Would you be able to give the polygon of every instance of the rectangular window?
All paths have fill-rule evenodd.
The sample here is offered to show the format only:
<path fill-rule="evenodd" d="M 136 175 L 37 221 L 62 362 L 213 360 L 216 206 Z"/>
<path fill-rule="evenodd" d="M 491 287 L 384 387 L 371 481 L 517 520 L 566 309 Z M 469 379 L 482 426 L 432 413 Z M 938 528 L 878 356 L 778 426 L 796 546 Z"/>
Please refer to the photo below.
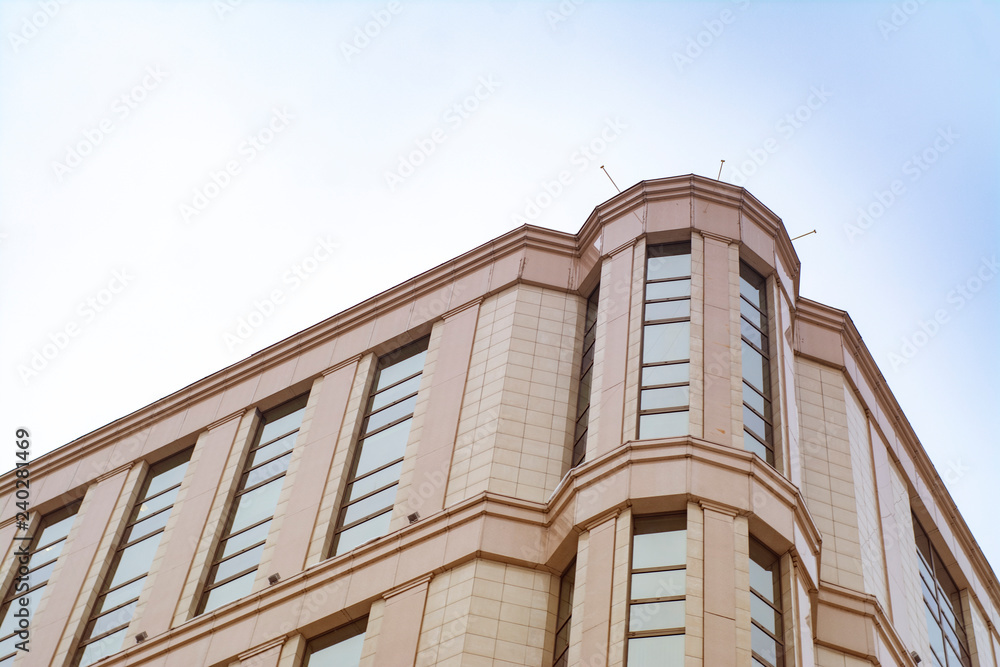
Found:
<path fill-rule="evenodd" d="M 319 637 L 309 643 L 304 667 L 359 667 L 367 623 L 367 618 L 363 618 Z"/>
<path fill-rule="evenodd" d="M 306 394 L 264 413 L 241 477 L 221 541 L 218 547 L 198 613 L 204 613 L 248 595 L 251 591 L 291 457 L 291 453 L 298 436 L 308 398 Z"/>
<path fill-rule="evenodd" d="M 122 645 L 151 565 L 182 482 L 193 450 L 189 449 L 151 467 L 144 485 L 131 514 L 120 544 L 114 555 L 100 595 L 84 632 L 80 647 L 72 663 L 73 667 L 85 667 L 121 650 Z"/>
<path fill-rule="evenodd" d="M 18 618 L 13 613 L 27 609 L 27 618 L 33 619 L 36 608 L 64 546 L 80 505 L 77 503 L 43 516 L 32 540 L 27 563 L 28 575 L 22 576 L 19 571 L 5 597 L 0 615 L 0 666 L 7 667 L 13 663 L 17 652 L 16 644 L 22 640 L 16 634 L 20 631 Z M 22 597 L 29 601 L 26 606 L 21 604 Z"/>
<path fill-rule="evenodd" d="M 426 355 L 429 339 L 425 338 L 379 358 L 370 395 L 366 407 L 359 440 L 338 518 L 333 548 L 333 556 L 345 553 L 368 541 L 385 535 L 388 531 Z"/>
<path fill-rule="evenodd" d="M 593 373 L 599 293 L 599 285 L 588 298 L 585 319 L 583 345 L 575 431 L 571 467 L 575 467 L 584 461 L 586 453 L 587 435 L 589 423 L 589 413 Z"/>
<path fill-rule="evenodd" d="M 913 522 L 927 626 L 933 655 L 930 665 L 944 667 L 970 667 L 971 661 L 963 616 L 960 594 L 956 584 L 944 567 L 940 557 L 917 518 L 913 515 Z"/>
<path fill-rule="evenodd" d="M 754 667 L 783 667 L 783 633 L 779 560 L 777 556 L 756 540 L 750 538 L 750 578 L 752 635 L 751 642 Z"/>
<path fill-rule="evenodd" d="M 557 612 L 557 619 L 553 667 L 566 667 L 569 657 L 568 653 L 570 642 L 570 633 L 576 572 L 576 564 L 574 560 L 561 578 Z"/>
<path fill-rule="evenodd" d="M 740 295 L 742 354 L 744 444 L 746 450 L 757 454 L 773 466 L 775 462 L 771 415 L 771 405 L 767 307 L 765 279 L 741 262 L 740 267 Z"/>
<path fill-rule="evenodd" d="M 690 243 L 651 246 L 647 249 L 644 305 L 641 386 L 639 405 L 639 439 L 677 436 L 689 434 L 689 399 L 691 266 Z"/>
<path fill-rule="evenodd" d="M 633 531 L 627 637 L 627 667 L 684 667 L 686 566 L 686 514 L 636 518 Z"/>

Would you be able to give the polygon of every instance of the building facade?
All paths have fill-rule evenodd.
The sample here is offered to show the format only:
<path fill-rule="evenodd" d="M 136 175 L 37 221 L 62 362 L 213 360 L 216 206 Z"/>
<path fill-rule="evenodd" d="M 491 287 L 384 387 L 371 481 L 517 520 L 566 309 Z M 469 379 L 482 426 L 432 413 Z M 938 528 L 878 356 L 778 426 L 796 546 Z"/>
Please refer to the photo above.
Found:
<path fill-rule="evenodd" d="M 4 475 L 0 532 L 4 594 L 0 632 L 0 665 L 208 666 L 511 666 L 858 667 L 870 665 L 1000 667 L 1000 586 L 846 313 L 798 296 L 799 261 L 781 221 L 744 189 L 692 175 L 642 182 L 597 207 L 576 235 L 528 226 L 510 232 L 32 462 L 30 530 L 18 529 L 16 473 Z"/>

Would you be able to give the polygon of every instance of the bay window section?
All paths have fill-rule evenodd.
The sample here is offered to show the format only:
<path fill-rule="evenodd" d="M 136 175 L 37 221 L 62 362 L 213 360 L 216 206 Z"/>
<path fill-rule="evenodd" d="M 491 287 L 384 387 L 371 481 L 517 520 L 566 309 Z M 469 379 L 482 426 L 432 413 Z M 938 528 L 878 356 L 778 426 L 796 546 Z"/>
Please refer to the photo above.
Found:
<path fill-rule="evenodd" d="M 379 358 L 373 385 L 365 410 L 360 437 L 355 452 L 350 474 L 338 518 L 333 547 L 333 556 L 340 555 L 368 541 L 385 535 L 388 530 L 400 478 L 403 458 L 410 430 L 428 347 L 429 338 L 425 338 Z"/>
<path fill-rule="evenodd" d="M 656 245 L 647 247 L 642 343 L 642 361 L 638 437 L 642 439 L 687 435 L 689 431 L 691 260 L 690 243 L 665 245 Z"/>
<path fill-rule="evenodd" d="M 578 397 L 577 415 L 571 463 L 571 467 L 575 467 L 584 461 L 586 453 L 587 436 L 589 423 L 589 414 L 593 373 L 599 294 L 599 287 L 593 291 L 587 302 L 584 329 L 583 346 Z"/>
<path fill-rule="evenodd" d="M 50 513 L 42 518 L 29 547 L 27 562 L 23 564 L 19 562 L 23 555 L 14 560 L 20 566 L 26 566 L 28 572 L 22 575 L 20 571 L 14 579 L 4 599 L 0 619 L 0 666 L 7 667 L 13 663 L 18 651 L 16 645 L 21 642 L 19 622 L 21 616 L 14 616 L 27 611 L 26 619 L 34 619 L 35 611 L 62 551 L 80 506 L 80 503 Z M 24 542 L 14 538 L 18 551 Z M 21 600 L 28 600 L 24 605 Z"/>
<path fill-rule="evenodd" d="M 553 667 L 565 667 L 568 663 L 573 603 L 576 573 L 576 563 L 574 559 L 561 578 L 557 612 L 556 630 Z"/>
<path fill-rule="evenodd" d="M 778 557 L 755 539 L 750 538 L 750 554 L 751 632 L 752 662 L 754 667 L 784 667 L 783 629 L 779 561 Z"/>
<path fill-rule="evenodd" d="M 766 280 L 742 262 L 740 268 L 740 296 L 742 355 L 744 447 L 759 456 L 773 466 L 775 461 L 771 412 L 770 362 L 769 355 Z"/>
<path fill-rule="evenodd" d="M 928 535 L 914 515 L 913 521 L 925 614 L 932 654 L 928 662 L 933 667 L 970 667 L 971 661 L 959 589 L 944 567 L 940 555 L 931 544 Z"/>
<path fill-rule="evenodd" d="M 72 663 L 73 667 L 85 667 L 121 650 L 124 639 L 134 614 L 136 606 L 182 482 L 192 451 L 188 449 L 151 467 L 148 476 L 133 510 L 119 545 L 114 555 L 105 581 L 84 632 L 80 647 Z"/>
<path fill-rule="evenodd" d="M 250 594 L 289 464 L 303 418 L 308 397 L 307 394 L 264 413 L 245 465 L 227 522 L 211 568 L 198 613 L 207 612 Z"/>
<path fill-rule="evenodd" d="M 636 518 L 634 523 L 632 545 L 627 637 L 627 667 L 683 667 L 685 651 L 686 531 L 686 514 Z"/>
<path fill-rule="evenodd" d="M 304 667 L 359 667 L 367 623 L 367 616 L 319 637 L 310 642 L 307 648 Z"/>

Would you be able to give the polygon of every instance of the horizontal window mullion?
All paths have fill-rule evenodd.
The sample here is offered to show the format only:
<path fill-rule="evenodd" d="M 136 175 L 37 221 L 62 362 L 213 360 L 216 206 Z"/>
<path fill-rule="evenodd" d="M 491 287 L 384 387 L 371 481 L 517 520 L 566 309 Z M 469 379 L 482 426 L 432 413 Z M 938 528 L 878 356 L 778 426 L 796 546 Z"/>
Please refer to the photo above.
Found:
<path fill-rule="evenodd" d="M 774 446 L 766 441 L 761 439 L 757 434 L 748 428 L 744 426 L 744 432 L 747 433 L 757 441 L 770 452 L 773 453 L 774 451 Z"/>
<path fill-rule="evenodd" d="M 644 302 L 645 305 L 660 303 L 674 302 L 683 301 L 690 301 L 691 297 L 688 295 L 680 295 L 682 296 L 668 297 L 659 298 L 653 299 L 646 299 Z"/>
<path fill-rule="evenodd" d="M 271 458 L 256 464 L 252 467 L 244 470 L 241 476 L 246 476 L 250 473 L 275 461 L 289 455 L 294 450 L 292 449 L 286 450 Z"/>
<path fill-rule="evenodd" d="M 648 279 L 644 282 L 647 284 L 652 284 L 672 282 L 676 282 L 686 280 L 690 280 L 692 276 L 690 274 L 682 276 L 668 278 L 652 279 Z"/>
<path fill-rule="evenodd" d="M 336 533 L 341 533 L 363 523 L 379 516 L 393 509 L 395 503 L 382 508 L 364 517 L 360 518 L 349 524 L 344 525 L 337 529 Z M 347 507 L 341 509 L 341 515 L 346 508 Z"/>
<path fill-rule="evenodd" d="M 255 571 L 259 569 L 260 565 L 259 563 L 252 567 L 233 575 L 231 575 L 225 579 L 214 582 L 205 588 L 206 595 L 208 592 Z"/>
<path fill-rule="evenodd" d="M 126 628 L 131 624 L 131 619 L 130 621 L 120 626 L 88 639 L 80 642 L 80 646 L 81 648 L 101 640 L 109 636 Z"/>
<path fill-rule="evenodd" d="M 684 316 L 686 317 L 674 318 L 661 319 L 649 320 L 644 320 L 642 324 L 646 325 L 665 324 L 686 322 L 690 321 L 690 316 Z"/>
<path fill-rule="evenodd" d="M 676 412 L 685 412 L 690 410 L 690 404 L 682 406 L 667 408 L 663 408 L 643 410 L 638 411 L 640 415 L 657 414 L 671 413 Z"/>
<path fill-rule="evenodd" d="M 386 485 L 350 501 L 342 506 L 342 510 L 346 509 L 350 507 L 390 488 L 399 484 L 399 480 L 395 480 Z"/>
<path fill-rule="evenodd" d="M 366 412 L 365 417 L 366 419 L 378 414 L 412 398 L 417 395 L 420 391 L 415 391 L 402 397 L 375 410 L 370 412 Z"/>
<path fill-rule="evenodd" d="M 741 300 L 747 304 L 766 317 L 766 312 L 751 302 L 741 295 Z"/>
<path fill-rule="evenodd" d="M 178 483 L 152 496 L 143 497 L 137 504 L 138 505 L 154 500 L 164 495 L 173 491 L 181 486 L 181 483 Z"/>
<path fill-rule="evenodd" d="M 371 395 L 373 397 L 408 381 L 424 373 L 422 368 L 421 370 L 393 383 L 393 384 L 375 390 Z M 392 366 L 385 366 L 388 368 Z"/>
<path fill-rule="evenodd" d="M 382 426 L 375 430 L 363 433 L 360 440 L 361 442 L 379 433 L 413 418 L 414 413 L 409 413 L 409 414 L 394 421 Z"/>
<path fill-rule="evenodd" d="M 115 587 L 101 592 L 99 596 L 105 596 L 118 590 L 134 583 L 148 576 L 149 572 L 147 572 L 137 576 L 130 580 L 116 586 Z"/>
<path fill-rule="evenodd" d="M 759 417 L 765 422 L 767 426 L 773 427 L 771 420 L 765 417 L 757 411 L 754 407 L 747 403 L 743 401 L 743 406 L 750 410 L 754 414 Z"/>
<path fill-rule="evenodd" d="M 679 564 L 681 565 L 662 566 L 646 568 L 635 568 L 631 569 L 630 574 L 636 574 L 649 573 L 673 571 L 683 570 L 687 568 L 686 564 Z"/>
<path fill-rule="evenodd" d="M 764 351 L 757 347 L 753 342 L 749 340 L 745 337 L 741 337 L 742 341 L 747 343 L 750 347 L 759 353 L 766 361 L 770 361 L 770 358 L 767 352 Z"/>
<path fill-rule="evenodd" d="M 766 658 L 762 656 L 757 652 L 752 650 L 752 657 L 758 661 L 762 664 L 771 667 L 777 667 L 771 661 Z"/>
<path fill-rule="evenodd" d="M 673 636 L 685 634 L 685 627 L 676 627 L 672 628 L 640 631 L 631 631 L 626 633 L 626 638 L 637 638 L 663 636 Z"/>
<path fill-rule="evenodd" d="M 251 487 L 247 487 L 239 490 L 235 496 L 234 499 L 253 491 L 282 477 L 287 474 L 287 470 L 284 471 L 272 477 L 255 484 Z"/>
<path fill-rule="evenodd" d="M 212 568 L 216 567 L 224 563 L 240 556 L 247 552 L 257 548 L 266 543 L 266 537 L 265 539 L 241 550 L 227 556 L 223 559 L 218 560 L 213 563 Z"/>
<path fill-rule="evenodd" d="M 686 599 L 686 595 L 682 594 L 682 595 L 660 597 L 644 598 L 630 598 L 630 604 L 641 604 L 659 602 L 683 601 Z"/>
<path fill-rule="evenodd" d="M 224 542 L 242 534 L 250 531 L 264 524 L 273 520 L 274 516 L 272 515 L 240 530 L 237 532 L 225 535 L 220 542 Z"/>
<path fill-rule="evenodd" d="M 348 481 L 348 485 L 352 485 L 359 481 L 363 480 L 403 461 L 404 457 L 400 457 L 377 468 L 367 472 L 360 476 L 354 477 Z"/>
<path fill-rule="evenodd" d="M 689 380 L 684 382 L 663 384 L 649 385 L 641 385 L 641 389 L 646 390 L 665 388 L 688 387 L 690 384 Z"/>
<path fill-rule="evenodd" d="M 260 444 L 254 447 L 250 451 L 250 453 L 274 443 L 300 430 L 301 426 L 298 426 L 293 429 L 277 437 L 275 437 L 268 441 Z"/>
<path fill-rule="evenodd" d="M 750 589 L 753 594 L 760 600 L 772 608 L 776 613 L 781 614 L 782 610 L 764 597 L 752 587 Z"/>
<path fill-rule="evenodd" d="M 780 645 L 783 645 L 783 641 L 771 632 L 765 628 L 757 621 L 751 618 L 752 625 L 756 627 L 763 632 Z"/>

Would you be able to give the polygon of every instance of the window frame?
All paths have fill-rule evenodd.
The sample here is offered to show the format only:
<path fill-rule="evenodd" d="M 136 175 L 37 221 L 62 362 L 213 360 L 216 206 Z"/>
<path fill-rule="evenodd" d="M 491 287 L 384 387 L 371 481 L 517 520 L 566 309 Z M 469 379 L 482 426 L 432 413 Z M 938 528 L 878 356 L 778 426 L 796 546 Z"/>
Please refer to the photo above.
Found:
<path fill-rule="evenodd" d="M 742 419 L 743 425 L 744 443 L 748 437 L 763 448 L 766 455 L 761 458 L 773 467 L 777 467 L 777 449 L 773 416 L 773 404 L 774 394 L 771 374 L 770 329 L 769 302 L 766 277 L 756 271 L 745 262 L 740 260 L 740 297 L 741 383 L 744 397 L 748 389 L 761 399 L 764 407 L 764 414 L 744 398 L 742 402 L 745 416 L 747 410 L 764 422 L 765 434 L 758 434 L 748 425 L 746 417 Z M 762 380 L 764 387 L 758 388 L 749 380 L 743 362 L 745 354 L 745 345 L 762 357 Z M 743 281 L 756 290 L 764 308 L 760 308 L 744 296 Z M 761 325 L 757 325 L 744 315 L 744 303 L 759 315 Z M 760 345 L 744 335 L 744 324 L 752 327 L 760 336 Z M 746 451 L 751 451 L 759 456 L 759 452 L 745 447 Z"/>
<path fill-rule="evenodd" d="M 918 576 L 921 583 L 921 593 L 929 638 L 929 648 L 937 663 L 947 667 L 971 667 L 971 653 L 962 603 L 962 592 L 944 565 L 940 555 L 916 514 L 912 513 L 915 549 L 918 561 Z M 931 628 L 931 619 L 935 622 L 944 654 L 939 657 L 934 649 L 935 643 L 932 634 L 935 628 Z M 950 627 L 945 624 L 945 608 L 942 603 L 942 597 L 946 603 L 955 625 Z M 932 592 L 937 609 L 932 609 L 927 598 L 927 592 Z M 959 662 L 953 665 L 948 653 L 948 647 Z M 957 647 L 952 644 L 949 628 L 958 643 Z M 922 541 L 927 547 L 926 556 L 922 548 Z M 925 574 L 930 576 L 932 581 L 927 583 Z M 949 583 L 953 591 L 944 590 Z M 953 595 L 955 600 L 948 600 Z M 927 617 L 928 612 L 933 618 Z"/>
<path fill-rule="evenodd" d="M 585 306 L 583 348 L 581 356 L 577 406 L 574 430 L 574 441 L 571 452 L 571 468 L 575 468 L 586 460 L 586 448 L 589 430 L 589 416 L 591 404 L 593 379 L 596 350 L 596 330 L 599 311 L 600 287 L 599 282 L 588 298 Z M 583 390 L 585 378 L 589 374 L 590 379 L 585 396 Z"/>
<path fill-rule="evenodd" d="M 754 587 L 752 577 L 749 578 L 749 591 L 751 598 L 751 637 L 753 628 L 757 628 L 774 641 L 776 646 L 776 661 L 772 663 L 754 650 L 751 643 L 751 650 L 752 660 L 766 667 L 785 667 L 785 651 L 784 628 L 785 617 L 783 609 L 783 602 L 781 557 L 752 535 L 749 539 L 748 554 L 748 568 L 751 563 L 755 563 L 766 571 L 771 571 L 775 588 L 773 592 L 775 603 L 770 602 L 762 592 L 758 592 Z M 753 615 L 753 598 L 758 599 L 774 612 L 776 616 L 776 627 L 780 632 L 780 637 L 765 628 Z M 771 562 L 769 567 L 755 559 L 755 551 L 762 552 Z"/>

